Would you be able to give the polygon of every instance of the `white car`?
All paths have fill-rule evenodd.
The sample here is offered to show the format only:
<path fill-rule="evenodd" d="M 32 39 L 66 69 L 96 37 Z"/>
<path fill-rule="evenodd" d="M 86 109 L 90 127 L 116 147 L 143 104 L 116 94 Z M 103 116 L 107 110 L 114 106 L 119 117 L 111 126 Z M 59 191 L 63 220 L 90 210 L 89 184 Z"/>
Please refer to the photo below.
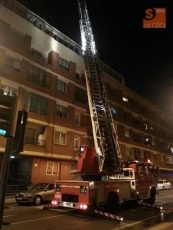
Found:
<path fill-rule="evenodd" d="M 157 187 L 159 190 L 170 189 L 171 189 L 171 183 L 166 180 L 157 180 Z"/>

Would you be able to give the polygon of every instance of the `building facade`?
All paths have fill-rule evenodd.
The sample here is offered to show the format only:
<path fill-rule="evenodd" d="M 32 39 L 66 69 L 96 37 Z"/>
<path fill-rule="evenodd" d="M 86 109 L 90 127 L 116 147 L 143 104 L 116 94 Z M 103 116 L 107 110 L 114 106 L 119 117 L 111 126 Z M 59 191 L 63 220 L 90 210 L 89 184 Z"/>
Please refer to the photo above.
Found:
<path fill-rule="evenodd" d="M 77 175 L 73 171 L 76 166 L 75 160 L 78 155 L 78 149 L 81 144 L 86 144 L 93 147 L 93 143 L 92 130 L 87 99 L 84 71 L 84 64 L 81 52 L 81 47 L 72 40 L 53 27 L 40 17 L 13 0 L 9 0 L 4 3 L 1 0 L 0 11 L 0 85 L 2 90 L 6 90 L 10 95 L 14 94 L 18 94 L 18 101 L 17 110 L 28 110 L 28 118 L 24 141 L 24 151 L 17 155 L 11 155 L 8 183 L 16 183 L 19 181 L 24 181 L 28 184 L 46 181 L 52 181 L 55 179 L 76 179 Z M 110 100 L 118 136 L 122 156 L 124 160 L 131 159 L 146 161 L 150 160 L 160 168 L 162 177 L 171 179 L 173 172 L 173 124 L 172 120 L 168 115 L 146 100 L 138 95 L 127 87 L 124 83 L 123 77 L 104 63 L 102 65 L 108 96 Z M 1 163 L 5 147 L 6 139 L 0 133 L 0 155 Z"/>

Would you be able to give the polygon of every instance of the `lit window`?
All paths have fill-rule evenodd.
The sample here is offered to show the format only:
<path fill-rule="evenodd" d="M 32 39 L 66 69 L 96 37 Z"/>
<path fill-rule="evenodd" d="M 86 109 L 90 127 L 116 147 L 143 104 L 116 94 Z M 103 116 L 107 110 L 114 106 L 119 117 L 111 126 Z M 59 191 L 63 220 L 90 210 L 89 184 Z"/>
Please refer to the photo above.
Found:
<path fill-rule="evenodd" d="M 125 128 L 125 137 L 129 137 L 130 135 L 129 129 Z"/>
<path fill-rule="evenodd" d="M 122 99 L 124 102 L 128 102 L 128 98 L 127 98 L 123 96 Z"/>
<path fill-rule="evenodd" d="M 172 164 L 173 162 L 173 158 L 171 157 L 166 157 L 165 162 L 168 164 Z"/>
<path fill-rule="evenodd" d="M 154 131 L 152 130 L 154 130 L 152 126 L 150 126 L 150 130 Z"/>
<path fill-rule="evenodd" d="M 57 175 L 59 172 L 59 163 L 55 162 L 47 162 L 46 173 L 46 175 Z"/>
<path fill-rule="evenodd" d="M 65 145 L 66 145 L 67 135 L 66 133 L 63 133 L 55 131 L 54 143 L 56 144 Z"/>
<path fill-rule="evenodd" d="M 145 144 L 149 146 L 150 142 L 150 138 L 149 137 L 145 137 Z"/>
<path fill-rule="evenodd" d="M 69 62 L 64 59 L 60 58 L 59 59 L 59 66 L 67 70 L 69 69 Z"/>
<path fill-rule="evenodd" d="M 58 80 L 57 85 L 57 90 L 63 92 L 63 93 L 67 93 L 68 91 L 68 84 L 67 83 L 60 80 Z"/>
<path fill-rule="evenodd" d="M 153 138 L 152 140 L 152 144 L 154 147 L 155 143 L 155 140 Z"/>
<path fill-rule="evenodd" d="M 6 133 L 6 131 L 1 129 L 0 130 L 0 135 L 4 136 Z"/>
<path fill-rule="evenodd" d="M 147 130 L 148 130 L 148 125 L 145 121 L 143 124 L 144 129 Z"/>
<path fill-rule="evenodd" d="M 6 85 L 2 85 L 1 83 L 1 90 L 4 95 L 9 95 L 10 96 L 17 95 L 17 89 L 15 89 Z"/>

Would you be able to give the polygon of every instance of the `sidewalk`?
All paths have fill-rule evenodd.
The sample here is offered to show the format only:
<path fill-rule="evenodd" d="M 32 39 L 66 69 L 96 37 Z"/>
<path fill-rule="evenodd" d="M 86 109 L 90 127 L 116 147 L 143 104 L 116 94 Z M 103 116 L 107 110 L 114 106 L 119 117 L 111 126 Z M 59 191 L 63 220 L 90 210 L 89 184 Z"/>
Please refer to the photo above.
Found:
<path fill-rule="evenodd" d="M 5 199 L 5 204 L 9 204 L 16 203 L 15 200 L 15 195 L 11 196 L 6 196 Z"/>

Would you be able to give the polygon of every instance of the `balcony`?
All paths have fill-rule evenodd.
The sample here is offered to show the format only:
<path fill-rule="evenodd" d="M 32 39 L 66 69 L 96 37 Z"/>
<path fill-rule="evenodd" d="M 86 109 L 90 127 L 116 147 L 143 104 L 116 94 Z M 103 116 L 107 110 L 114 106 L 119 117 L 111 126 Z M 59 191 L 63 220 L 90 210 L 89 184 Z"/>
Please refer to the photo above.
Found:
<path fill-rule="evenodd" d="M 31 122 L 28 122 L 27 125 L 25 133 L 24 143 L 26 146 L 27 144 L 29 149 L 29 144 L 31 147 L 32 145 L 32 148 L 37 146 L 40 147 L 45 147 L 46 145 L 46 126 L 45 126 Z"/>
<path fill-rule="evenodd" d="M 31 145 L 33 145 L 45 147 L 46 141 L 44 140 L 42 140 L 38 138 L 36 139 L 28 137 L 25 137 L 24 142 L 24 144 Z"/>

